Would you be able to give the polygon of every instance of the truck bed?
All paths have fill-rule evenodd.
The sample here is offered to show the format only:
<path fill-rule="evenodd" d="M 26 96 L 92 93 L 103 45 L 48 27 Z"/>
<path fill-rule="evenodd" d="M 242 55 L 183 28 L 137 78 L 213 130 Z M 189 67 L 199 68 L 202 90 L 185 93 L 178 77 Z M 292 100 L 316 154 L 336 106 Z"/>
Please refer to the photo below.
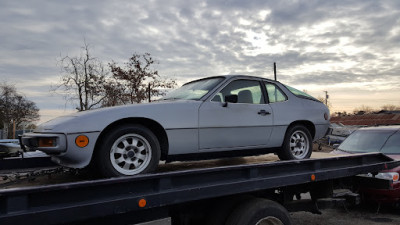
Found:
<path fill-rule="evenodd" d="M 212 168 L 198 168 L 128 177 L 81 181 L 50 185 L 27 187 L 20 187 L 0 190 L 0 224 L 40 224 L 44 222 L 53 224 L 68 223 L 96 218 L 115 216 L 128 213 L 137 217 L 139 221 L 145 221 L 148 216 L 159 216 L 167 214 L 168 207 L 179 204 L 212 198 L 290 186 L 354 176 L 361 173 L 376 172 L 400 165 L 400 163 L 382 154 L 372 153 L 365 154 L 296 161 L 283 161 L 244 165 L 235 165 Z"/>

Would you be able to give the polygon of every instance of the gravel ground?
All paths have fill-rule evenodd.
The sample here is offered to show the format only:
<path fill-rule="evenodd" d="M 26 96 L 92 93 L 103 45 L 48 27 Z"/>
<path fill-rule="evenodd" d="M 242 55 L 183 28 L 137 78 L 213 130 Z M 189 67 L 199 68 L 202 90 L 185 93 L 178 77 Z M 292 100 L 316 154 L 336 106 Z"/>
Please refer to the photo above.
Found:
<path fill-rule="evenodd" d="M 347 212 L 343 209 L 331 209 L 323 210 L 321 215 L 318 215 L 306 212 L 301 212 L 291 213 L 293 225 L 355 225 L 400 225 L 400 209 L 395 209 L 388 207 L 387 209 L 383 209 L 378 213 L 376 213 L 376 207 L 371 207 L 369 208 L 359 208 L 351 209 Z"/>

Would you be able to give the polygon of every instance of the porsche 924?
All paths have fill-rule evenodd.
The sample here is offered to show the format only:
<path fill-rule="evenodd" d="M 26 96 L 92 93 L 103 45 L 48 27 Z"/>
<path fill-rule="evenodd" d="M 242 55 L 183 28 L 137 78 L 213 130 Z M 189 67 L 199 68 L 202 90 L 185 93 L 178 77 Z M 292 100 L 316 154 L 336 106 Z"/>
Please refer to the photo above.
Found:
<path fill-rule="evenodd" d="M 329 126 L 329 110 L 325 105 L 308 94 L 276 81 L 257 77 L 237 75 L 229 75 L 204 78 L 187 83 L 155 102 L 97 109 L 60 117 L 41 124 L 31 133 L 24 134 L 21 138 L 22 147 L 29 151 L 40 150 L 51 156 L 54 161 L 63 166 L 74 168 L 83 168 L 91 164 L 99 173 L 107 177 L 133 175 L 152 172 L 157 168 L 160 160 L 191 160 L 222 157 L 264 154 L 274 152 L 283 160 L 299 160 L 309 158 L 312 152 L 312 142 L 324 136 Z"/>

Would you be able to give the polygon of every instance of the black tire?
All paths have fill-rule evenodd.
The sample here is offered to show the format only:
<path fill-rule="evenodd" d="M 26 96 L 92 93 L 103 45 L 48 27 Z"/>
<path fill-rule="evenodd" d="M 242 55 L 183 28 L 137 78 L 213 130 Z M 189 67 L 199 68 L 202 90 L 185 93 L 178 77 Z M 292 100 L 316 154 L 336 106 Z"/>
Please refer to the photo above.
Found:
<path fill-rule="evenodd" d="M 273 201 L 259 198 L 249 199 L 247 202 L 241 204 L 236 208 L 232 212 L 228 218 L 225 224 L 228 225 L 259 225 L 263 224 L 280 225 L 290 225 L 292 224 L 290 216 L 287 210 L 281 205 Z"/>
<path fill-rule="evenodd" d="M 293 125 L 295 126 L 290 126 L 286 132 L 284 140 L 282 147 L 278 152 L 278 157 L 282 160 L 305 159 L 310 158 L 312 151 L 312 140 L 310 132 L 307 128 L 302 125 Z"/>
<path fill-rule="evenodd" d="M 161 154 L 160 145 L 156 136 L 145 126 L 128 124 L 126 125 L 120 126 L 110 131 L 102 137 L 105 139 L 103 139 L 96 150 L 94 157 L 95 168 L 101 173 L 101 176 L 106 177 L 127 176 L 148 173 L 153 171 L 157 168 Z"/>

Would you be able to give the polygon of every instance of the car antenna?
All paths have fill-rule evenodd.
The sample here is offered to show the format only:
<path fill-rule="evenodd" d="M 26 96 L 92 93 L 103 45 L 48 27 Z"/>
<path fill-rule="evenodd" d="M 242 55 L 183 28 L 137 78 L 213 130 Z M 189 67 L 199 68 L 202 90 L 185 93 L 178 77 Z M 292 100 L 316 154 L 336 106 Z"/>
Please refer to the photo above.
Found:
<path fill-rule="evenodd" d="M 273 70 L 274 68 L 274 80 L 277 81 L 277 77 L 276 68 L 276 62 L 274 62 L 273 67 L 274 65 Z"/>

